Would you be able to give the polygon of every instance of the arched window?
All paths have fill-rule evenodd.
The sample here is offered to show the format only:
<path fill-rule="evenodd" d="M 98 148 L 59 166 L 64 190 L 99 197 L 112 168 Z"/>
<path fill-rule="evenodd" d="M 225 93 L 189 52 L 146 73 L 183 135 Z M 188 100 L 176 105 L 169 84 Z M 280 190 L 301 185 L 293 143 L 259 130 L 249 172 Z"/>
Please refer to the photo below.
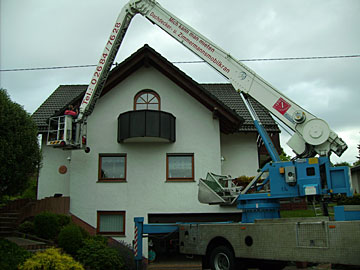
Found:
<path fill-rule="evenodd" d="M 143 109 L 152 110 L 160 110 L 160 99 L 159 95 L 155 92 L 151 90 L 145 90 L 140 92 L 135 96 L 134 103 L 134 110 L 145 110 Z"/>

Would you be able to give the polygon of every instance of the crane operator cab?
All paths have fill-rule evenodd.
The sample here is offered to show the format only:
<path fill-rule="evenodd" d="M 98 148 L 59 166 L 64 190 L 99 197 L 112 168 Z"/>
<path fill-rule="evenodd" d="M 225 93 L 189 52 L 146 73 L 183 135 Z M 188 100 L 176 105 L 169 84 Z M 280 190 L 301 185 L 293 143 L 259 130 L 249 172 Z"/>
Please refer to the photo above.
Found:
<path fill-rule="evenodd" d="M 79 129 L 80 125 L 77 120 L 78 113 L 74 110 L 72 106 L 70 105 L 68 110 L 65 111 L 64 115 L 61 116 L 57 116 L 49 118 L 49 122 L 47 136 L 47 145 L 52 146 L 57 148 L 70 149 L 77 149 L 81 148 L 81 146 L 86 144 L 86 134 L 83 133 L 80 141 L 80 133 Z"/>

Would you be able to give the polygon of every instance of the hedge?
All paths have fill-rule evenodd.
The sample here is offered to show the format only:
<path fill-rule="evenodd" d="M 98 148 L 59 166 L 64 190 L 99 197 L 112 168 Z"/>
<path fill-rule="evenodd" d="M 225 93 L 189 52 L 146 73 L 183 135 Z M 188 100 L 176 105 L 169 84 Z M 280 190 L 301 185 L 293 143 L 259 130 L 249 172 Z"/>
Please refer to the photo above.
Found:
<path fill-rule="evenodd" d="M 15 244 L 15 243 L 11 242 L 6 239 L 0 238 L 0 269 L 13 270 L 18 269 L 18 265 L 22 264 L 23 262 L 31 256 L 31 253 Z"/>

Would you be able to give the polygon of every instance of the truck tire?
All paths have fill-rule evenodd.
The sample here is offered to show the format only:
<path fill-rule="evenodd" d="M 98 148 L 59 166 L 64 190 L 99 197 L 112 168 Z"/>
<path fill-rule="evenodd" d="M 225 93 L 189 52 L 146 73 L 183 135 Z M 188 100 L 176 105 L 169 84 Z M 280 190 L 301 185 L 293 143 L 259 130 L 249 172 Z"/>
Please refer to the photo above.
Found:
<path fill-rule="evenodd" d="M 215 248 L 211 251 L 210 258 L 210 266 L 212 270 L 235 270 L 235 258 L 232 250 L 227 246 L 219 246 Z"/>

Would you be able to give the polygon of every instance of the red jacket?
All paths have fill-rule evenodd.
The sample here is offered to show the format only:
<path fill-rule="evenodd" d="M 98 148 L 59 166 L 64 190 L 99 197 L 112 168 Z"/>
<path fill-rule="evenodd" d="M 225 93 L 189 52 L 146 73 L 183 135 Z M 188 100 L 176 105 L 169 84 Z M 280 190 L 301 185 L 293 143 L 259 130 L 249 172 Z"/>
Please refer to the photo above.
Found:
<path fill-rule="evenodd" d="M 70 110 L 66 110 L 64 114 L 65 115 L 77 116 L 77 113 L 74 111 Z"/>

